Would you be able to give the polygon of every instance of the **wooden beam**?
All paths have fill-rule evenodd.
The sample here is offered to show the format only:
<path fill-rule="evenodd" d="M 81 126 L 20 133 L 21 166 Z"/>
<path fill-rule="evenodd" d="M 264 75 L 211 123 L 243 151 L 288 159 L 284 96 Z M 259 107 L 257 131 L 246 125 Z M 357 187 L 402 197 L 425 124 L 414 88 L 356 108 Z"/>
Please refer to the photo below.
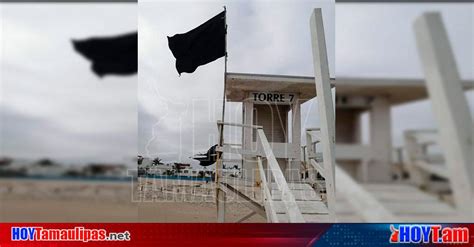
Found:
<path fill-rule="evenodd" d="M 224 145 L 222 149 L 222 150 L 224 153 L 228 153 L 239 154 L 248 157 L 256 156 L 258 153 L 257 151 L 251 150 L 251 146 L 249 149 L 245 148 L 238 148 L 226 145 Z"/>
<path fill-rule="evenodd" d="M 235 223 L 241 223 L 248 219 L 254 215 L 257 214 L 253 211 L 251 212 L 240 219 Z"/>
<path fill-rule="evenodd" d="M 440 13 L 431 12 L 424 14 L 417 19 L 414 26 L 419 53 L 426 79 L 426 83 L 432 104 L 432 108 L 439 128 L 440 140 L 440 146 L 442 147 L 444 154 L 456 205 L 462 213 L 471 219 L 474 219 L 474 149 L 473 145 L 474 139 L 472 120 L 466 98 L 463 91 L 459 75 L 453 53 Z"/>
<path fill-rule="evenodd" d="M 220 223 L 224 223 L 225 221 L 225 205 L 226 197 L 225 193 L 222 189 L 218 188 L 217 191 L 217 214 L 218 222 Z"/>
<path fill-rule="evenodd" d="M 243 200 L 238 202 L 243 204 L 244 205 L 248 208 L 257 213 L 263 217 L 266 217 L 265 208 L 241 192 L 237 189 L 230 185 L 230 184 L 222 182 L 220 186 L 222 190 L 228 191 L 233 193 L 241 199 Z"/>
<path fill-rule="evenodd" d="M 217 125 L 219 126 L 223 125 L 228 126 L 238 127 L 247 128 L 251 128 L 255 129 L 263 127 L 262 126 L 247 124 L 231 123 L 219 121 L 217 121 Z"/>

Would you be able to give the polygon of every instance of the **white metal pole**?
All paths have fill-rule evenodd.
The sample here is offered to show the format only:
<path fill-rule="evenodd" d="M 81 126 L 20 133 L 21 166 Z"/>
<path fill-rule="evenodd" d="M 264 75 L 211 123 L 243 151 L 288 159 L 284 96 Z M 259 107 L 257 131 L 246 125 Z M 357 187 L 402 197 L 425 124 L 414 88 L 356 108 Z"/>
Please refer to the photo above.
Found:
<path fill-rule="evenodd" d="M 321 131 L 321 140 L 323 152 L 323 157 L 324 169 L 326 172 L 326 186 L 328 202 L 328 206 L 331 216 L 335 216 L 335 131 L 335 116 L 330 82 L 328 62 L 325 37 L 322 14 L 321 8 L 315 8 L 310 20 L 310 24 L 312 45 L 315 79 L 316 88 L 320 119 Z"/>
<path fill-rule="evenodd" d="M 224 141 L 224 125 L 222 124 L 219 129 L 219 146 L 221 149 L 217 153 L 216 172 L 215 176 L 216 196 L 217 214 L 218 222 L 225 223 L 225 202 L 226 198 L 225 193 L 220 187 L 220 179 L 222 178 L 223 158 L 223 154 L 222 149 L 223 145 Z M 224 85 L 223 96 L 222 111 L 221 122 L 224 123 L 225 111 L 225 101 L 226 85 L 227 63 L 227 33 L 226 12 L 226 8 L 224 5 L 224 12 L 225 34 L 225 53 L 224 60 L 225 58 L 224 67 Z"/>
<path fill-rule="evenodd" d="M 426 79 L 426 83 L 432 104 L 432 108 L 437 121 L 440 137 L 440 145 L 443 150 L 456 205 L 461 212 L 463 216 L 473 219 L 474 201 L 474 164 L 473 129 L 472 122 L 466 98 L 463 91 L 455 60 L 443 22 L 440 14 L 432 12 L 424 14 L 416 20 L 414 27 L 420 57 Z"/>

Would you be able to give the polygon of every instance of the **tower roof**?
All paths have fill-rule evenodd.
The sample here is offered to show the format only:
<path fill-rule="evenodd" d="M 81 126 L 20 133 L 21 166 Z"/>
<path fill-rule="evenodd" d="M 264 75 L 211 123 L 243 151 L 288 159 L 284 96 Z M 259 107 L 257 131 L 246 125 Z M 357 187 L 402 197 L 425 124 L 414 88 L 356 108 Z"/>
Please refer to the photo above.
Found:
<path fill-rule="evenodd" d="M 424 99 L 428 97 L 424 79 L 402 79 L 396 78 L 392 79 L 384 78 L 366 78 L 344 77 L 339 77 L 336 79 L 331 77 L 331 84 L 336 86 L 336 94 L 348 96 L 366 96 L 387 95 L 392 105 L 396 105 L 413 101 Z M 315 88 L 314 77 L 278 75 L 249 74 L 239 73 L 227 73 L 226 78 L 227 87 L 226 90 L 226 96 L 228 101 L 237 102 L 242 102 L 245 98 L 247 92 L 270 92 L 293 93 L 299 93 L 303 103 L 305 101 L 316 97 L 317 93 Z M 464 90 L 474 89 L 474 80 L 462 80 Z"/>

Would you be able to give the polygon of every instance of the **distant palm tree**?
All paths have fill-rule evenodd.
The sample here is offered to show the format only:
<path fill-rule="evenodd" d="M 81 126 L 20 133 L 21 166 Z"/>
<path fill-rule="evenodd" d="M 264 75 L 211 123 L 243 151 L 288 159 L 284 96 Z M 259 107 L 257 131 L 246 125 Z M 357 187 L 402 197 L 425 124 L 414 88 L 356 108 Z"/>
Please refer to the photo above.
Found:
<path fill-rule="evenodd" d="M 47 158 L 45 158 L 40 160 L 36 163 L 42 166 L 52 166 L 54 164 L 53 161 Z"/>
<path fill-rule="evenodd" d="M 141 165 L 144 159 L 143 156 L 139 155 L 137 157 L 137 161 L 138 165 Z"/>
<path fill-rule="evenodd" d="M 13 161 L 13 159 L 8 157 L 0 157 L 0 166 L 6 166 L 10 165 Z"/>
<path fill-rule="evenodd" d="M 155 165 L 160 165 L 164 163 L 160 162 L 163 160 L 158 157 L 157 157 L 154 159 L 153 160 L 152 164 Z"/>

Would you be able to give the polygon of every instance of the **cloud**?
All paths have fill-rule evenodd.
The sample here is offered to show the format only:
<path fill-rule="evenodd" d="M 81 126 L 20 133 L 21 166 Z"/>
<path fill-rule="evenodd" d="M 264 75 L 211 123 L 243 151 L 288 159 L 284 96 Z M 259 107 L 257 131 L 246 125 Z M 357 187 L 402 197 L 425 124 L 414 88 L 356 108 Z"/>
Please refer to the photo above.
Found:
<path fill-rule="evenodd" d="M 429 11 L 437 11 L 441 12 L 455 55 L 462 78 L 474 78 L 473 61 L 474 48 L 472 44 L 474 40 L 472 4 L 438 4 L 415 3 L 411 4 L 336 4 L 336 46 L 337 76 L 402 77 L 414 77 L 419 78 L 423 77 L 415 41 L 413 26 L 414 21 L 423 13 Z"/>
<path fill-rule="evenodd" d="M 134 156 L 136 143 L 130 141 L 130 136 L 135 135 L 135 131 L 123 131 L 119 133 L 112 131 L 101 131 L 96 133 L 75 131 L 64 128 L 48 118 L 42 117 L 36 117 L 18 112 L 6 107 L 0 107 L 0 113 L 2 117 L 2 125 L 0 130 L 1 142 L 1 151 L 6 155 L 17 157 L 15 154 L 21 153 L 21 158 L 37 159 L 44 157 L 52 157 L 59 160 L 74 162 L 83 161 L 122 161 L 125 159 L 129 159 Z"/>
<path fill-rule="evenodd" d="M 1 77 L 1 91 L 0 114 L 2 125 L 2 154 L 17 157 L 39 158 L 44 157 L 72 160 L 97 160 L 120 161 L 127 157 L 135 157 L 137 150 L 137 76 L 122 77 L 110 76 L 100 79 L 91 72 L 89 62 L 74 51 L 70 39 L 98 36 L 116 35 L 137 29 L 137 4 L 9 4 L 2 6 L 1 14 L 2 50 L 0 59 Z"/>

